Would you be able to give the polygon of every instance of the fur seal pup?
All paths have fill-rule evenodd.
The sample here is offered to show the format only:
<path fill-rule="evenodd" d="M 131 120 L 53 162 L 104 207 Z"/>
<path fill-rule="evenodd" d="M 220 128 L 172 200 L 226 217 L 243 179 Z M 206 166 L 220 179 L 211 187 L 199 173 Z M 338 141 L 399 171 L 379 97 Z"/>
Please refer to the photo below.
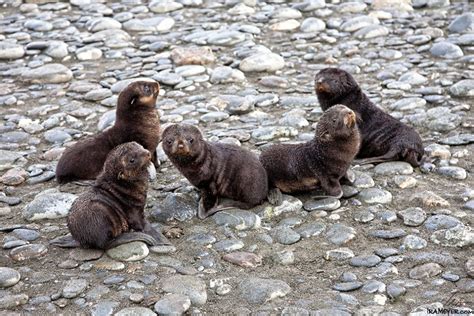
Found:
<path fill-rule="evenodd" d="M 323 113 L 316 127 L 315 136 L 312 140 L 302 144 L 274 144 L 263 150 L 260 159 L 268 175 L 270 187 L 275 187 L 284 193 L 305 192 L 321 188 L 329 195 L 339 198 L 343 196 L 340 181 L 345 175 L 351 163 L 359 149 L 360 137 L 356 121 L 356 114 L 345 105 L 335 105 Z"/>
<path fill-rule="evenodd" d="M 315 77 L 315 90 L 322 109 L 326 110 L 330 107 L 336 104 L 343 104 L 355 111 L 358 117 L 358 123 L 362 138 L 361 149 L 356 158 L 365 158 L 360 161 L 361 164 L 401 160 L 405 161 L 416 167 L 420 165 L 424 152 L 422 141 L 418 133 L 412 128 L 404 124 L 383 111 L 373 104 L 348 72 L 337 68 L 325 68 L 318 73 Z"/>
<path fill-rule="evenodd" d="M 140 240 L 152 245 L 169 244 L 168 240 L 151 226 L 144 216 L 144 209 L 146 201 L 148 182 L 148 174 L 147 167 L 150 163 L 151 153 L 136 142 L 130 142 L 120 145 L 113 149 L 107 157 L 102 171 L 98 176 L 95 184 L 77 198 L 73 203 L 68 217 L 67 224 L 73 239 L 64 238 L 52 244 L 62 247 L 69 247 L 80 246 L 90 248 L 108 249 L 124 243 Z"/>
<path fill-rule="evenodd" d="M 157 168 L 158 162 L 156 154 L 156 148 L 160 139 L 160 123 L 158 113 L 155 107 L 156 100 L 159 92 L 159 84 L 155 82 L 141 81 L 137 81 L 130 84 L 119 94 L 116 112 L 116 119 L 114 125 L 110 128 L 92 137 L 79 141 L 73 146 L 67 149 L 62 155 L 57 165 L 56 172 L 56 180 L 61 184 L 77 180 L 91 180 L 96 178 L 101 171 L 108 153 L 119 144 L 134 141 L 138 142 L 146 149 L 152 153 L 152 161 Z"/>
<path fill-rule="evenodd" d="M 201 198 L 198 210 L 198 218 L 203 219 L 225 208 L 236 207 L 243 209 L 249 209 L 260 204 L 266 199 L 268 191 L 267 176 L 265 170 L 256 156 L 251 152 L 234 145 L 219 143 L 211 143 L 204 140 L 201 132 L 197 127 L 186 124 L 175 124 L 166 128 L 163 132 L 163 149 L 174 166 L 195 186 L 200 190 Z M 219 198 L 227 198 L 232 200 L 219 204 Z"/>

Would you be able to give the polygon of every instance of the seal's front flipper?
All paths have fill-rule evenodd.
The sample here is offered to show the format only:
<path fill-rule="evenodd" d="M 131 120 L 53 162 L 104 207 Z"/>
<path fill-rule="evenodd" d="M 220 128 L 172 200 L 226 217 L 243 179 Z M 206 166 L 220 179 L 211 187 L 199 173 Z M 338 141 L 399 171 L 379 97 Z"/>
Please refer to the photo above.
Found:
<path fill-rule="evenodd" d="M 127 232 L 120 235 L 108 243 L 105 248 L 108 249 L 116 247 L 120 245 L 132 242 L 139 241 L 143 242 L 150 246 L 167 245 L 171 245 L 163 235 L 164 240 L 159 238 L 158 240 L 154 237 L 146 233 L 142 232 Z M 165 239 L 168 243 L 163 243 Z"/>
<path fill-rule="evenodd" d="M 325 198 L 332 197 L 338 199 L 340 199 L 343 195 L 343 193 L 341 185 L 339 180 L 334 178 L 322 178 L 321 181 L 321 187 L 323 190 L 327 195 L 319 196 L 320 197 L 315 196 L 312 198 Z"/>
<path fill-rule="evenodd" d="M 80 243 L 72 237 L 72 235 L 68 234 L 70 235 L 62 236 L 58 237 L 54 239 L 49 242 L 51 245 L 56 246 L 62 248 L 75 248 L 80 247 Z"/>
<path fill-rule="evenodd" d="M 146 220 L 145 226 L 142 232 L 150 236 L 154 239 L 156 243 L 155 245 L 172 245 L 166 237 L 160 232 L 151 226 L 151 224 L 147 221 Z"/>
<path fill-rule="evenodd" d="M 340 180 L 341 185 L 342 184 L 345 184 L 352 185 L 354 182 L 356 178 L 356 177 L 355 173 L 351 170 L 349 169 Z"/>
<path fill-rule="evenodd" d="M 211 215 L 215 213 L 216 212 L 225 210 L 230 209 L 241 209 L 246 210 L 251 209 L 254 205 L 245 202 L 233 200 L 231 199 L 222 199 L 222 202 L 221 202 L 216 206 L 214 211 Z"/>
<path fill-rule="evenodd" d="M 414 168 L 418 167 L 426 160 L 426 156 L 423 155 L 423 153 L 420 153 L 415 150 L 411 149 L 406 149 L 402 155 L 404 161 L 408 162 Z"/>
<path fill-rule="evenodd" d="M 216 213 L 223 209 L 218 209 L 218 207 L 214 207 L 208 210 L 203 210 L 202 208 L 198 209 L 198 218 L 203 219 L 204 219 Z"/>
<path fill-rule="evenodd" d="M 209 191 L 205 190 L 201 190 L 201 199 L 199 203 L 198 208 L 197 217 L 200 219 L 204 219 L 218 211 L 215 209 L 218 203 L 218 199 L 217 196 L 211 194 Z"/>
<path fill-rule="evenodd" d="M 269 203 L 273 205 L 274 206 L 278 206 L 282 204 L 283 202 L 283 195 L 279 188 L 273 188 L 268 191 L 267 200 L 268 198 Z"/>

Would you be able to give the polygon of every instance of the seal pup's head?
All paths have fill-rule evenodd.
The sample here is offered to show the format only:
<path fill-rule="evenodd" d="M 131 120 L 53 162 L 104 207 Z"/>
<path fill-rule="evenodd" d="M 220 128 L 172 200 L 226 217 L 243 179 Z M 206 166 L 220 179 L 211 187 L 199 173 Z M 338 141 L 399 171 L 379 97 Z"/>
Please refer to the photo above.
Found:
<path fill-rule="evenodd" d="M 359 88 L 357 83 L 350 73 L 338 68 L 325 68 L 316 74 L 314 86 L 319 101 L 324 111 L 330 106 L 334 105 L 337 101 L 343 99 L 348 95 L 355 92 Z"/>
<path fill-rule="evenodd" d="M 357 118 L 355 112 L 343 105 L 337 104 L 325 111 L 319 121 L 316 128 L 316 137 L 323 142 L 329 142 L 347 139 L 356 134 L 358 135 Z"/>
<path fill-rule="evenodd" d="M 201 131 L 195 126 L 187 124 L 174 124 L 169 126 L 163 131 L 162 138 L 163 149 L 166 154 L 172 161 L 185 164 L 195 161 L 203 151 L 204 141 Z"/>
<path fill-rule="evenodd" d="M 119 95 L 118 100 L 118 107 L 123 107 L 131 109 L 143 106 L 154 108 L 156 103 L 157 98 L 159 93 L 160 87 L 158 83 L 153 81 L 136 81 L 131 83 L 125 88 L 122 91 Z"/>
<path fill-rule="evenodd" d="M 148 169 L 151 159 L 151 153 L 136 142 L 128 142 L 115 147 L 107 156 L 102 173 L 100 177 L 110 177 L 118 179 L 120 181 L 131 182 L 147 180 L 148 176 Z"/>

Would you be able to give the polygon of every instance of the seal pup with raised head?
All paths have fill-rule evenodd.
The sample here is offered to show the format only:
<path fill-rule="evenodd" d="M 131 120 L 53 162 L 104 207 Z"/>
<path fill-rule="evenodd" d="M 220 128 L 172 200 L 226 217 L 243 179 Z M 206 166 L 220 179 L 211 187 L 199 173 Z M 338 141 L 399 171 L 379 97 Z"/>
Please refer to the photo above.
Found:
<path fill-rule="evenodd" d="M 120 145 L 113 149 L 107 157 L 102 171 L 97 178 L 96 183 L 76 199 L 72 205 L 67 222 L 72 239 L 68 236 L 60 238 L 51 244 L 62 247 L 73 247 L 80 246 L 90 248 L 108 249 L 127 242 L 136 241 L 143 241 L 151 245 L 169 244 L 168 240 L 160 233 L 154 229 L 144 216 L 144 209 L 146 202 L 148 183 L 148 174 L 147 167 L 150 163 L 151 153 L 136 142 L 129 142 Z"/>
<path fill-rule="evenodd" d="M 203 139 L 203 135 L 197 127 L 186 124 L 175 124 L 166 128 L 163 132 L 163 149 L 174 166 L 195 186 L 200 190 L 201 198 L 198 210 L 198 217 L 202 219 L 226 208 L 235 207 L 243 209 L 249 209 L 260 204 L 266 199 L 268 191 L 267 178 L 265 170 L 256 156 L 249 151 L 234 145 L 208 142 Z M 227 198 L 232 200 L 220 204 L 219 198 Z"/>
<path fill-rule="evenodd" d="M 360 137 L 357 126 L 355 113 L 344 105 L 336 105 L 324 112 L 317 125 L 314 138 L 310 141 L 300 144 L 274 144 L 263 150 L 260 159 L 268 175 L 269 186 L 278 188 L 281 192 L 289 193 L 306 192 L 321 188 L 330 196 L 340 198 L 342 194 L 340 180 L 345 176 L 348 169 L 359 149 Z"/>
<path fill-rule="evenodd" d="M 318 73 L 315 77 L 315 90 L 321 107 L 324 111 L 336 104 L 343 104 L 355 111 L 358 117 L 358 123 L 362 139 L 361 148 L 356 158 L 365 158 L 357 162 L 362 164 L 373 163 L 378 163 L 390 161 L 401 160 L 408 162 L 414 167 L 419 166 L 424 154 L 424 150 L 420 136 L 414 129 L 404 124 L 383 111 L 373 104 L 348 72 L 337 68 L 325 68 Z"/>
<path fill-rule="evenodd" d="M 91 180 L 96 178 L 101 171 L 104 163 L 109 152 L 118 145 L 127 142 L 136 141 L 152 153 L 152 161 L 157 168 L 158 162 L 156 152 L 156 148 L 160 139 L 160 125 L 158 113 L 155 107 L 156 100 L 159 92 L 159 84 L 155 82 L 141 81 L 137 81 L 130 84 L 119 94 L 116 112 L 116 119 L 114 125 L 110 128 L 96 135 L 78 142 L 63 153 L 56 167 L 56 179 L 61 184 L 77 180 Z"/>

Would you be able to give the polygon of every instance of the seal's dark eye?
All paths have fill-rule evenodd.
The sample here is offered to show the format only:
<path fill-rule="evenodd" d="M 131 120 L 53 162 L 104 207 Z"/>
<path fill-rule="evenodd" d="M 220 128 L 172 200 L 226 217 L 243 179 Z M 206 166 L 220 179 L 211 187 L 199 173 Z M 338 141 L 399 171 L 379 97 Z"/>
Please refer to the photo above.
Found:
<path fill-rule="evenodd" d="M 335 118 L 333 118 L 333 122 L 336 123 L 337 119 Z"/>
<path fill-rule="evenodd" d="M 191 145 L 193 143 L 194 139 L 190 138 L 189 140 L 188 138 L 188 141 Z"/>
<path fill-rule="evenodd" d="M 167 143 L 171 145 L 173 142 L 173 140 L 172 139 L 168 139 L 167 142 Z"/>
<path fill-rule="evenodd" d="M 134 157 L 133 159 L 132 157 L 129 161 L 130 163 L 134 163 L 135 161 Z"/>
<path fill-rule="evenodd" d="M 149 86 L 147 85 L 145 85 L 143 89 L 144 93 L 148 95 L 149 94 L 151 93 L 151 90 Z"/>

